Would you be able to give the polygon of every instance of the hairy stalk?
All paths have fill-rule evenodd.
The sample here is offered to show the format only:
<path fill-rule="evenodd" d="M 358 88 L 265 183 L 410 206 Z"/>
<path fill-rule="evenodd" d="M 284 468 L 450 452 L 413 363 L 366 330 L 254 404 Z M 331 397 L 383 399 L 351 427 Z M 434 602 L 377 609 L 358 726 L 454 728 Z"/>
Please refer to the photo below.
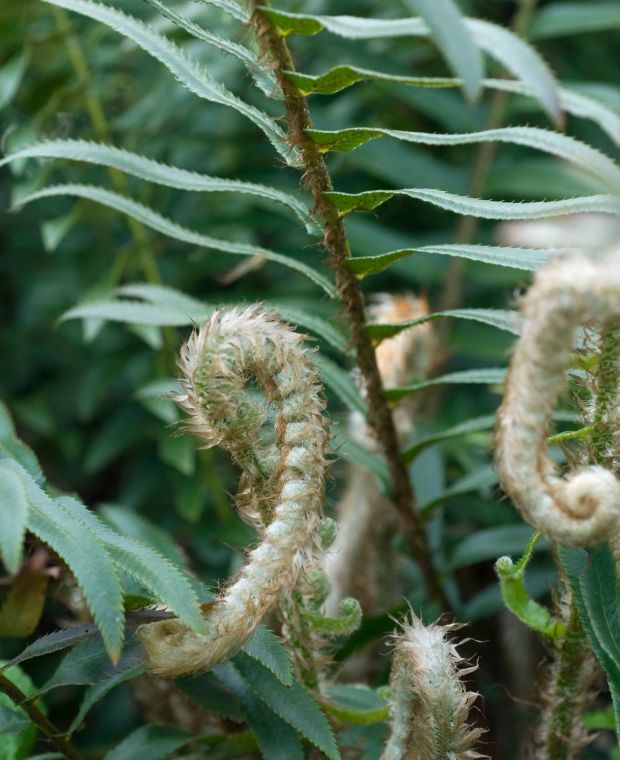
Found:
<path fill-rule="evenodd" d="M 398 603 L 400 587 L 392 582 L 397 575 L 397 559 L 390 543 L 397 528 L 397 516 L 378 486 L 375 476 L 359 465 L 350 465 L 346 489 L 336 508 L 336 516 L 339 527 L 335 542 L 325 555 L 324 566 L 331 588 L 327 602 L 327 614 L 336 614 L 341 600 L 350 595 L 358 599 L 366 613 L 377 612 L 377 602 L 383 611 Z M 382 341 L 376 350 L 377 362 L 384 387 L 388 389 L 406 384 L 413 377 L 423 379 L 427 378 L 435 342 L 433 324 L 428 322 L 403 331 L 392 338 Z M 396 322 L 419 318 L 428 313 L 426 301 L 408 294 L 392 295 L 380 295 L 367 312 L 371 322 Z M 412 395 L 400 402 L 393 411 L 397 432 L 401 441 L 412 433 L 420 405 L 419 395 Z M 357 411 L 350 416 L 349 425 L 350 435 L 368 449 L 376 448 L 363 415 Z M 388 594 L 384 591 L 392 585 Z"/>
<path fill-rule="evenodd" d="M 601 345 L 594 389 L 595 402 L 592 422 L 593 432 L 591 436 L 589 451 L 593 461 L 615 472 L 619 464 L 616 456 L 617 438 L 620 432 L 618 415 L 620 372 L 620 326 L 617 321 L 606 323 L 601 331 Z"/>
<path fill-rule="evenodd" d="M 180 364 L 184 377 L 185 393 L 176 399 L 189 414 L 189 427 L 208 447 L 219 446 L 229 451 L 242 472 L 237 505 L 242 517 L 259 528 L 261 543 L 248 554 L 245 565 L 214 602 L 206 606 L 206 632 L 198 634 L 176 619 L 141 627 L 140 636 L 146 651 L 148 668 L 154 673 L 171 677 L 207 670 L 231 657 L 246 643 L 263 617 L 268 613 L 282 593 L 295 587 L 300 570 L 307 566 L 318 542 L 324 494 L 325 456 L 329 434 L 316 367 L 302 347 L 303 337 L 257 306 L 216 311 L 182 349 Z M 265 422 L 274 415 L 275 443 L 265 442 Z"/>
<path fill-rule="evenodd" d="M 71 760 L 82 760 L 82 756 L 75 748 L 68 737 L 61 732 L 37 706 L 35 701 L 30 700 L 4 673 L 0 672 L 0 691 L 8 696 L 12 701 L 26 712 L 30 719 L 63 756 Z"/>
<path fill-rule="evenodd" d="M 357 364 L 362 376 L 367 397 L 370 425 L 382 448 L 390 471 L 392 482 L 392 501 L 401 518 L 404 537 L 422 570 L 430 595 L 449 609 L 449 605 L 434 567 L 426 538 L 423 524 L 416 510 L 414 494 L 406 468 L 401 460 L 397 432 L 389 405 L 382 395 L 383 387 L 372 343 L 364 331 L 365 319 L 364 297 L 358 280 L 345 265 L 350 252 L 343 221 L 334 207 L 322 194 L 332 189 L 331 179 L 320 150 L 305 132 L 312 125 L 306 100 L 286 75 L 294 66 L 287 44 L 259 8 L 268 4 L 253 0 L 251 23 L 262 47 L 273 63 L 277 80 L 283 92 L 290 144 L 300 152 L 305 182 L 313 196 L 315 211 L 324 228 L 323 244 L 328 256 L 328 261 L 335 271 L 337 287 L 348 317 Z"/>
<path fill-rule="evenodd" d="M 581 255 L 557 259 L 538 273 L 522 304 L 524 323 L 510 366 L 496 428 L 496 456 L 498 473 L 503 486 L 525 519 L 551 539 L 568 546 L 589 546 L 616 537 L 620 532 L 620 483 L 610 471 L 598 464 L 582 467 L 564 480 L 546 453 L 546 437 L 555 403 L 566 384 L 565 373 L 570 361 L 577 328 L 582 325 L 602 325 L 620 319 L 620 255 L 609 255 L 601 259 L 594 259 Z M 598 388 L 606 406 L 609 394 L 615 397 L 617 378 L 613 378 L 613 389 Z"/>
<path fill-rule="evenodd" d="M 587 741 L 587 735 L 584 729 L 581 716 L 591 699 L 592 682 L 597 671 L 596 660 L 588 644 L 575 603 L 571 598 L 571 602 L 565 605 L 565 614 L 566 632 L 563 638 L 555 644 L 554 658 L 545 676 L 542 697 L 543 709 L 533 743 L 532 760 L 573 760 Z"/>
<path fill-rule="evenodd" d="M 109 142 L 111 137 L 109 126 L 101 103 L 92 86 L 91 76 L 87 61 L 83 53 L 79 42 L 74 33 L 72 24 L 65 9 L 54 7 L 52 9 L 57 27 L 64 39 L 68 57 L 84 97 L 87 111 L 95 135 L 100 141 Z M 162 282 L 156 261 L 150 249 L 148 236 L 142 224 L 130 217 L 125 220 L 139 254 L 143 269 L 148 282 L 158 284 Z M 127 188 L 125 176 L 119 170 L 109 169 L 108 173 L 114 188 L 117 192 L 125 193 Z M 111 273 L 111 281 L 113 285 L 119 281 L 128 263 L 128 255 L 120 255 L 117 259 Z"/>
<path fill-rule="evenodd" d="M 396 644 L 390 680 L 392 694 L 391 717 L 391 735 L 381 760 L 472 760 L 483 757 L 473 748 L 484 731 L 469 724 L 469 714 L 478 694 L 468 691 L 462 679 L 477 668 L 465 664 L 454 643 L 447 636 L 456 626 L 435 624 L 426 626 L 413 614 L 410 622 L 403 625 L 402 633 L 395 637 Z"/>

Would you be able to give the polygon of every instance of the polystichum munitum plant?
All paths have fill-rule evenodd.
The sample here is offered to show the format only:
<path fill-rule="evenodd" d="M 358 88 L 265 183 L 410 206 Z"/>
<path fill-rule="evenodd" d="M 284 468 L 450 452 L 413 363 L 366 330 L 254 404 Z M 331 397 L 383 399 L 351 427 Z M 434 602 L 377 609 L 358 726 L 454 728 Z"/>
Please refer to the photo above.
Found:
<path fill-rule="evenodd" d="M 261 2 L 252 0 L 5 0 L 0 10 L 0 187 L 4 204 L 18 211 L 3 220 L 0 353 L 0 659 L 0 757 L 55 754 L 70 758 L 183 757 L 457 760 L 486 756 L 503 760 L 593 760 L 613 758 L 620 710 L 619 553 L 620 209 L 617 8 L 608 2 L 438 0 Z"/>

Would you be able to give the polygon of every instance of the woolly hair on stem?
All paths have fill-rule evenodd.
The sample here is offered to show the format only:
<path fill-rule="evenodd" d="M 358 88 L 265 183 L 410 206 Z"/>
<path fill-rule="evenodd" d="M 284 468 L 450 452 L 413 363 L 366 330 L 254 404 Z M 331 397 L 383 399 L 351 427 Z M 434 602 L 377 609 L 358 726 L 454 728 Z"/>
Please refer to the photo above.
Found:
<path fill-rule="evenodd" d="M 189 415 L 188 428 L 208 445 L 225 448 L 242 471 L 239 508 L 245 519 L 260 527 L 260 544 L 250 552 L 239 574 L 227 585 L 206 613 L 207 633 L 198 635 L 176 619 L 144 626 L 139 630 L 150 671 L 170 677 L 207 670 L 233 656 L 249 637 L 283 591 L 292 588 L 316 540 L 322 512 L 328 431 L 322 392 L 315 368 L 302 345 L 303 337 L 258 306 L 218 310 L 184 345 L 179 364 L 183 374 L 184 393 L 176 399 Z M 263 428 L 272 409 L 275 415 L 275 443 L 265 444 Z"/>
<path fill-rule="evenodd" d="M 578 326 L 596 326 L 604 328 L 620 319 L 620 255 L 612 254 L 600 259 L 577 255 L 555 260 L 537 273 L 534 283 L 522 302 L 523 327 L 510 365 L 504 398 L 499 411 L 496 432 L 496 463 L 502 485 L 526 520 L 549 538 L 567 546 L 589 546 L 614 538 L 620 533 L 620 483 L 610 471 L 598 465 L 584 466 L 564 479 L 546 453 L 546 440 L 554 405 L 566 385 L 566 370 L 569 364 Z"/>
<path fill-rule="evenodd" d="M 477 668 L 466 663 L 457 650 L 456 644 L 448 638 L 448 634 L 458 626 L 433 624 L 426 627 L 413 613 L 410 622 L 404 624 L 401 633 L 395 636 L 395 648 L 390 681 L 392 694 L 391 715 L 391 734 L 381 760 L 473 760 L 484 757 L 473 748 L 485 730 L 470 725 L 468 721 L 471 708 L 479 694 L 468 691 L 462 679 Z"/>

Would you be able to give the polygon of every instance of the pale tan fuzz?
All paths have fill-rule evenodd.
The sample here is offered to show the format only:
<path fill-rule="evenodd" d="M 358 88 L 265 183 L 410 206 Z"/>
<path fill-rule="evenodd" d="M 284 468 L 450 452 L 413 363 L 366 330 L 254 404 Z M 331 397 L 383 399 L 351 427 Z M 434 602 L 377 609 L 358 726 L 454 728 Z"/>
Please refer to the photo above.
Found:
<path fill-rule="evenodd" d="M 303 337 L 257 306 L 242 309 L 230 308 L 217 311 L 183 347 L 180 360 L 185 391 L 177 400 L 189 414 L 189 428 L 209 446 L 220 446 L 229 451 L 242 470 L 240 501 L 241 514 L 260 528 L 260 544 L 249 553 L 243 568 L 206 611 L 207 634 L 197 634 L 176 619 L 141 627 L 139 634 L 146 651 L 149 670 L 170 677 L 207 670 L 233 656 L 248 639 L 282 592 L 293 587 L 315 541 L 322 513 L 328 432 L 321 389 L 315 368 L 302 345 Z M 275 444 L 265 444 L 260 437 L 270 409 L 275 412 Z M 263 397 L 247 384 L 253 380 L 262 391 Z"/>
<path fill-rule="evenodd" d="M 555 403 L 566 386 L 566 371 L 574 345 L 577 327 L 599 325 L 620 318 L 620 255 L 616 253 L 599 259 L 576 255 L 553 261 L 538 273 L 522 304 L 523 328 L 511 361 L 504 398 L 499 411 L 496 432 L 496 463 L 502 485 L 526 520 L 550 539 L 569 546 L 589 546 L 614 538 L 620 533 L 620 483 L 611 472 L 599 466 L 584 467 L 563 478 L 546 453 L 546 440 Z"/>
<path fill-rule="evenodd" d="M 362 466 L 352 465 L 349 470 L 348 483 L 342 498 L 335 509 L 339 528 L 336 540 L 325 556 L 324 567 L 331 586 L 331 591 L 326 604 L 327 614 L 338 615 L 338 605 L 345 597 L 356 597 L 367 611 L 374 610 L 379 589 L 391 576 L 387 545 L 397 526 L 397 517 L 388 499 L 381 494 L 375 476 Z M 433 347 L 433 331 L 430 323 L 423 323 L 382 341 L 376 350 L 376 357 L 384 387 L 391 388 L 406 384 L 415 376 L 424 378 L 430 364 Z M 369 321 L 376 323 L 400 322 L 425 316 L 429 312 L 426 300 L 409 294 L 399 295 L 384 294 L 368 310 Z M 400 402 L 394 411 L 397 430 L 401 439 L 412 432 L 416 399 L 414 395 Z M 366 447 L 376 451 L 376 445 L 362 415 L 354 412 L 350 419 L 349 427 L 353 438 Z"/>
<path fill-rule="evenodd" d="M 474 746 L 484 731 L 469 724 L 470 711 L 479 694 L 468 691 L 462 679 L 477 668 L 467 664 L 458 652 L 456 644 L 449 639 L 449 634 L 459 626 L 433 624 L 426 627 L 413 613 L 410 623 L 403 625 L 402 633 L 395 637 L 395 648 L 390 680 L 391 692 L 391 734 L 381 760 L 473 760 L 484 757 L 475 750 Z"/>

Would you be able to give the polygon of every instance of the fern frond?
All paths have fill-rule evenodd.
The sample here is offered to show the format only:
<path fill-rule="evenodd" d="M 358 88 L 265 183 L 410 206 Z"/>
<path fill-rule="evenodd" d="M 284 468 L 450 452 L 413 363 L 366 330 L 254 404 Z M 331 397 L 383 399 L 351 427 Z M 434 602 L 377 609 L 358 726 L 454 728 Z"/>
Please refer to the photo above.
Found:
<path fill-rule="evenodd" d="M 139 221 L 147 227 L 176 240 L 209 249 L 216 250 L 234 255 L 249 256 L 256 256 L 279 263 L 303 274 L 320 287 L 333 299 L 336 295 L 335 288 L 326 277 L 307 265 L 294 259 L 261 247 L 219 239 L 207 236 L 184 227 L 161 215 L 155 211 L 127 197 L 101 187 L 69 183 L 44 188 L 19 199 L 18 206 L 22 206 L 33 201 L 49 197 L 68 196 L 82 198 L 93 201 L 124 214 Z"/>

